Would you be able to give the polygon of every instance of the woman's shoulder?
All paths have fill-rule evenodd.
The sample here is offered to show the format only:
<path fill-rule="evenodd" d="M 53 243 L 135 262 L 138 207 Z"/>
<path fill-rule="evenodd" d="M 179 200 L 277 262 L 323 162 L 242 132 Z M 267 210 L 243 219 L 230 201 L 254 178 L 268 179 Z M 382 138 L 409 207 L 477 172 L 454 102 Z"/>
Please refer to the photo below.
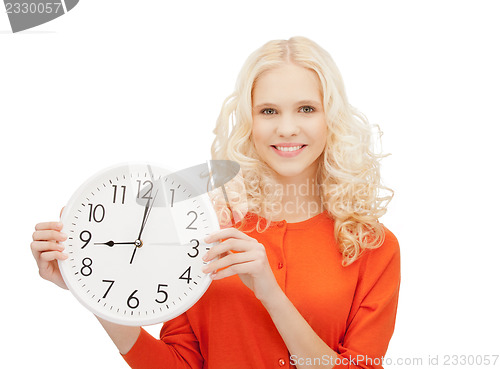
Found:
<path fill-rule="evenodd" d="M 399 263 L 400 257 L 400 249 L 399 242 L 397 238 L 392 231 L 389 230 L 386 226 L 382 224 L 384 235 L 383 241 L 381 245 L 375 248 L 365 250 L 367 254 L 366 262 L 372 264 L 377 263 L 375 264 L 386 265 L 389 263 Z"/>

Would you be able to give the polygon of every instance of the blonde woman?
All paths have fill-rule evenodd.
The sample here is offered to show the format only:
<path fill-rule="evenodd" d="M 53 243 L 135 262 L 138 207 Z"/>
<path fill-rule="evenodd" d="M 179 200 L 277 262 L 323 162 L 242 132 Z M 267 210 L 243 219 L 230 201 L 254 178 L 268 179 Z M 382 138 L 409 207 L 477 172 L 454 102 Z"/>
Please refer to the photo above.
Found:
<path fill-rule="evenodd" d="M 379 222 L 392 196 L 392 191 L 380 185 L 379 156 L 373 150 L 374 133 L 364 116 L 348 103 L 341 76 L 329 54 L 314 42 L 302 37 L 270 41 L 250 55 L 240 73 L 235 90 L 224 103 L 214 132 L 216 136 L 212 146 L 212 158 L 236 160 L 241 166 L 240 176 L 229 184 L 225 194 L 211 194 L 223 229 L 207 238 L 207 242 L 221 241 L 203 257 L 209 262 L 204 271 L 213 274 L 214 281 L 203 297 L 187 312 L 163 325 L 159 339 L 154 338 L 142 328 L 120 326 L 98 318 L 128 364 L 133 368 L 214 368 L 219 369 L 292 367 L 301 368 L 380 368 L 394 329 L 400 282 L 400 259 L 397 238 Z M 60 222 L 37 223 L 31 247 L 42 277 L 65 288 L 55 260 L 66 258 L 56 241 L 63 241 Z"/>

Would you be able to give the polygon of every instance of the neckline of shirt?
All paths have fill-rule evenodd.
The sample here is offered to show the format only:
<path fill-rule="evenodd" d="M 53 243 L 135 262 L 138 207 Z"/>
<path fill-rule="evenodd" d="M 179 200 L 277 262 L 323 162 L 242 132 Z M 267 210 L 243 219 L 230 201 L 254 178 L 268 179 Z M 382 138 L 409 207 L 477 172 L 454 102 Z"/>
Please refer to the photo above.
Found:
<path fill-rule="evenodd" d="M 271 227 L 283 227 L 285 224 L 287 229 L 301 229 L 308 228 L 317 223 L 323 219 L 329 219 L 328 211 L 324 209 L 324 211 L 308 219 L 302 221 L 296 222 L 287 222 L 286 220 L 276 221 L 271 221 Z M 265 218 L 257 215 L 257 214 L 250 212 L 244 217 L 252 218 L 265 221 Z"/>

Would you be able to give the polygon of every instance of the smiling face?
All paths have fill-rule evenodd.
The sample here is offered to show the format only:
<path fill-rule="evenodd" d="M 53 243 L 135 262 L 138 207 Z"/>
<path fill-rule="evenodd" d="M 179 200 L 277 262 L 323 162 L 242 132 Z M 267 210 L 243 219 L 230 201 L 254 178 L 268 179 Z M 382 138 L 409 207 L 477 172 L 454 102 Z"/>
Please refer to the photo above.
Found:
<path fill-rule="evenodd" d="M 262 73 L 255 83 L 252 94 L 252 114 L 253 118 L 252 133 L 253 143 L 258 154 L 278 175 L 278 180 L 283 183 L 299 183 L 315 177 L 320 157 L 326 145 L 327 131 L 326 120 L 322 102 L 322 87 L 318 77 L 314 71 L 293 64 L 288 63 Z"/>

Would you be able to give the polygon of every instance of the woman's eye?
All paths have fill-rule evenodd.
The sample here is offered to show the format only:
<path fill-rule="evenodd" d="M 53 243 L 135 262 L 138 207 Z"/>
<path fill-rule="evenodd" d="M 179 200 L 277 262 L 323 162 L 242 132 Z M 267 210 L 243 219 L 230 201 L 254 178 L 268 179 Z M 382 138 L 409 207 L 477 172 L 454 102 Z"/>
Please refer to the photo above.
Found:
<path fill-rule="evenodd" d="M 310 106 L 304 106 L 300 108 L 300 111 L 306 113 L 310 113 L 314 111 L 314 108 Z"/>
<path fill-rule="evenodd" d="M 275 114 L 275 110 L 271 108 L 266 108 L 268 109 L 264 109 L 263 108 L 262 113 L 267 115 L 271 114 Z"/>

